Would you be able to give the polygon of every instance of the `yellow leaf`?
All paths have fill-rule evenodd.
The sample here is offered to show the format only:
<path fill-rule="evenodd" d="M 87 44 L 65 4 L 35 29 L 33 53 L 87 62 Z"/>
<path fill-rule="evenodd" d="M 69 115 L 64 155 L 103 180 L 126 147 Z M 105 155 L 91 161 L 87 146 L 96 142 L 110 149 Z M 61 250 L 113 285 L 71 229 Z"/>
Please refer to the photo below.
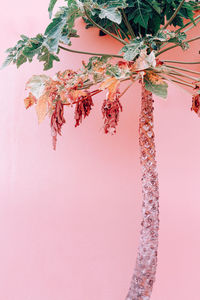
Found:
<path fill-rule="evenodd" d="M 46 95 L 42 95 L 39 99 L 36 107 L 36 111 L 38 119 L 39 124 L 43 121 L 47 113 L 48 105 L 47 106 L 48 101 L 48 97 Z"/>
<path fill-rule="evenodd" d="M 31 92 L 30 92 L 28 97 L 24 99 L 25 108 L 27 109 L 32 106 L 32 105 L 36 103 L 36 99 Z"/>

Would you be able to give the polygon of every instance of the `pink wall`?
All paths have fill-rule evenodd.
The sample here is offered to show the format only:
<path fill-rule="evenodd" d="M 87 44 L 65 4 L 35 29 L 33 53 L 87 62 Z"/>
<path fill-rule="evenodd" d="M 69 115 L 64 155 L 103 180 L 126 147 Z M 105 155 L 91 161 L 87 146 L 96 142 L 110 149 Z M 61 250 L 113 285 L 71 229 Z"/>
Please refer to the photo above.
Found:
<path fill-rule="evenodd" d="M 63 137 L 59 139 L 56 153 L 52 149 L 48 119 L 38 126 L 34 109 L 26 111 L 23 104 L 25 83 L 31 75 L 42 73 L 42 65 L 35 61 L 32 65 L 27 64 L 17 70 L 15 66 L 11 66 L 0 72 L 1 94 L 1 111 L 0 126 L 1 138 L 0 157 L 1 161 L 0 180 L 0 300 L 120 300 L 125 298 L 132 273 L 136 255 L 140 225 L 141 194 L 138 137 L 138 117 L 140 109 L 140 90 L 137 84 L 122 100 L 124 111 L 121 115 L 117 136 L 106 136 L 101 129 L 103 123 L 100 110 L 103 96 L 95 96 L 95 106 L 90 117 L 78 128 L 74 128 L 73 110 L 66 111 L 66 124 L 63 130 Z M 160 187 L 160 239 L 158 272 L 152 300 L 200 300 L 199 296 L 200 208 L 199 196 L 200 144 L 200 121 L 196 115 L 190 111 L 191 103 L 191 96 L 180 89 L 170 85 L 168 101 L 155 97 L 155 126 Z M 49 1 L 29 1 L 19 0 L 14 2 L 4 1 L 0 20 L 1 42 L 0 58 L 4 57 L 3 50 L 15 44 L 21 33 L 31 36 L 45 29 L 48 19 L 47 7 Z M 82 38 L 74 42 L 74 48 L 79 49 L 117 52 L 120 45 L 106 37 L 99 38 L 93 29 L 86 33 L 81 23 L 80 32 Z M 78 68 L 83 56 L 74 54 L 62 53 L 62 59 L 48 75 L 67 68 Z M 199 42 L 195 41 L 187 54 L 178 49 L 168 54 L 167 58 L 189 59 L 199 59 Z M 198 33 L 199 27 L 191 33 Z"/>

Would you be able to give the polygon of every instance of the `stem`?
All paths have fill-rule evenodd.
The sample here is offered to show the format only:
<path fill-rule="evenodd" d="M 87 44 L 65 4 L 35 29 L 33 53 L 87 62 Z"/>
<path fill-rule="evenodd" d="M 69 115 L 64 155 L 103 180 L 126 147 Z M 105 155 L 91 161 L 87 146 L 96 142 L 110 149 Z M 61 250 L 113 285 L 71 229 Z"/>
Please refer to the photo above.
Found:
<path fill-rule="evenodd" d="M 189 75 L 187 74 L 185 74 L 183 73 L 175 70 L 173 71 L 176 75 L 181 76 L 195 81 L 199 81 L 200 79 Z"/>
<path fill-rule="evenodd" d="M 79 87 L 78 90 L 81 90 L 90 88 L 90 87 L 99 83 L 103 81 L 101 80 L 99 80 L 95 82 L 92 81 L 90 82 L 85 85 Z M 123 82 L 128 80 L 132 80 L 135 78 L 133 77 L 128 77 L 121 79 L 120 82 Z"/>
<path fill-rule="evenodd" d="M 194 86 L 190 84 L 185 83 L 175 80 L 172 79 L 172 81 L 186 86 L 194 88 Z"/>
<path fill-rule="evenodd" d="M 190 84 L 194 82 L 187 81 L 186 79 L 182 79 L 185 78 L 183 75 L 178 74 L 174 72 L 170 72 L 168 73 L 164 73 L 167 75 L 173 76 L 182 81 Z"/>
<path fill-rule="evenodd" d="M 124 90 L 120 95 L 119 99 L 120 98 L 128 91 L 128 90 L 134 83 L 135 82 L 131 82 Z"/>
<path fill-rule="evenodd" d="M 194 88 L 194 86 L 188 83 L 183 82 L 183 81 L 171 79 L 164 76 L 165 75 L 160 75 L 163 76 L 161 77 L 167 80 L 181 84 L 186 86 Z M 170 75 L 167 76 L 175 77 L 176 76 Z"/>
<path fill-rule="evenodd" d="M 115 24 L 113 23 L 112 25 L 114 30 L 116 34 L 119 38 L 122 38 L 121 34 L 119 33 Z"/>
<path fill-rule="evenodd" d="M 179 45 L 174 45 L 172 46 L 171 46 L 157 53 L 156 56 L 158 56 L 163 53 L 176 47 L 181 46 Z M 184 43 L 189 43 L 196 40 L 200 39 L 200 36 L 196 37 L 192 39 L 184 41 L 186 42 Z"/>
<path fill-rule="evenodd" d="M 169 78 L 167 78 L 163 76 L 163 78 L 167 80 L 172 83 L 172 84 L 176 86 L 180 89 L 181 89 L 185 92 L 189 93 L 191 96 L 192 92 L 191 91 L 187 91 L 189 90 L 184 88 L 178 84 L 173 80 Z"/>
<path fill-rule="evenodd" d="M 121 32 L 122 32 L 127 39 L 130 40 L 130 36 L 129 38 L 128 36 L 118 24 L 115 24 L 116 26 L 120 31 Z"/>
<path fill-rule="evenodd" d="M 188 31 L 197 25 L 200 21 L 200 19 L 196 21 L 198 22 L 195 23 L 195 26 L 194 24 L 186 29 L 186 30 L 183 31 L 184 33 Z"/>
<path fill-rule="evenodd" d="M 189 25 L 193 23 L 192 21 L 191 21 L 187 23 L 182 27 L 175 31 L 175 33 L 177 33 L 185 28 Z M 198 16 L 193 19 L 196 20 L 200 18 L 200 15 L 198 15 Z"/>
<path fill-rule="evenodd" d="M 122 13 L 124 21 L 127 27 L 127 29 L 128 29 L 130 34 L 133 39 L 135 38 L 135 34 L 129 21 L 128 20 L 126 15 L 123 9 L 122 8 Z"/>
<path fill-rule="evenodd" d="M 83 54 L 89 55 L 100 56 L 108 56 L 112 57 L 123 58 L 123 56 L 112 54 L 101 53 L 85 52 L 86 51 L 73 50 L 69 48 L 64 47 L 60 45 L 59 44 L 59 48 L 66 51 L 74 53 Z"/>
<path fill-rule="evenodd" d="M 165 25 L 163 28 L 164 29 L 166 29 L 168 26 L 174 19 L 180 10 L 183 5 L 185 1 L 186 0 L 182 0 L 178 7 L 177 8 L 172 16 L 169 20 Z"/>
<path fill-rule="evenodd" d="M 167 75 L 175 78 L 184 83 L 191 85 L 192 83 L 183 79 L 179 77 L 175 74 L 173 73 L 168 73 L 170 74 L 165 74 Z"/>
<path fill-rule="evenodd" d="M 195 71 L 187 69 L 174 66 L 169 65 L 165 65 L 166 67 L 179 70 L 191 73 L 195 74 L 200 75 L 200 72 Z"/>
<path fill-rule="evenodd" d="M 141 111 L 139 122 L 139 133 L 140 155 L 140 161 L 142 169 L 142 192 L 143 196 L 142 215 L 142 228 L 140 234 L 140 240 L 134 273 L 132 279 L 130 287 L 127 295 L 126 300 L 149 300 L 150 298 L 155 278 L 157 262 L 158 239 L 159 221 L 159 194 L 158 181 L 157 164 L 155 155 L 156 153 L 153 126 L 153 102 L 152 93 L 145 89 L 145 84 L 142 82 L 142 88 Z"/>
<path fill-rule="evenodd" d="M 178 61 L 164 60 L 163 59 L 164 64 L 166 61 L 166 63 L 170 63 L 183 64 L 200 64 L 200 60 L 199 62 L 192 62 Z"/>
<path fill-rule="evenodd" d="M 120 42 L 125 45 L 127 44 L 124 40 L 116 36 L 104 28 L 102 27 L 93 20 L 88 14 L 85 8 L 84 7 L 85 14 L 90 22 L 96 27 L 98 28 L 106 34 L 109 35 Z"/>
<path fill-rule="evenodd" d="M 197 21 L 197 22 L 182 32 L 184 32 L 184 33 L 188 31 L 197 25 L 200 21 L 200 19 L 198 20 Z M 174 32 L 177 33 L 181 30 L 185 28 L 187 24 L 188 25 L 192 23 L 193 22 L 190 22 L 186 24 L 186 25 L 179 29 Z M 163 43 L 160 48 L 161 48 L 165 47 L 168 43 L 168 42 L 164 43 Z M 198 17 L 194 18 L 195 21 L 197 19 L 200 18 L 200 14 Z"/>

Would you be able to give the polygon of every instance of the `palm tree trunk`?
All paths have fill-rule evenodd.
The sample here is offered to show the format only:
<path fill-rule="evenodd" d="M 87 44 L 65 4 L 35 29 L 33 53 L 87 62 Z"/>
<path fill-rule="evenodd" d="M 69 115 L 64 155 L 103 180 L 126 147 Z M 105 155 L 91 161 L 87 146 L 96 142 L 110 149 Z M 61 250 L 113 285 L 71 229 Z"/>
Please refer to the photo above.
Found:
<path fill-rule="evenodd" d="M 140 155 L 140 160 L 142 168 L 142 192 L 143 196 L 142 213 L 142 221 L 141 223 L 142 227 L 140 235 L 140 242 L 137 255 L 136 264 L 130 287 L 126 300 L 149 300 L 150 298 L 155 278 L 157 262 L 158 237 L 159 221 L 159 200 L 158 179 L 158 175 L 156 169 L 156 160 L 155 155 L 156 155 L 154 138 L 153 123 L 153 102 L 152 93 L 146 90 L 143 82 L 142 84 L 141 114 L 139 120 L 139 133 Z"/>

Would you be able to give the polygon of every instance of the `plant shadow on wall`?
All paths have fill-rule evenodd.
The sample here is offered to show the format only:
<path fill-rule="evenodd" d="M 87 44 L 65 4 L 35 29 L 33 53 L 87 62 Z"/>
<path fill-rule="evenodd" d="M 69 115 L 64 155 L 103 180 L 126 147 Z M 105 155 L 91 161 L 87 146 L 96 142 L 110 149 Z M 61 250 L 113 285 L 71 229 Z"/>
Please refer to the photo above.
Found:
<path fill-rule="evenodd" d="M 168 82 L 172 82 L 182 88 L 190 89 L 192 96 L 192 110 L 200 116 L 200 72 L 190 69 L 191 64 L 200 64 L 200 61 L 191 61 L 159 60 L 160 55 L 175 48 L 180 48 L 184 51 L 188 50 L 192 42 L 199 40 L 200 35 L 188 40 L 186 33 L 200 22 L 199 5 L 196 1 L 174 0 L 113 0 L 109 1 L 97 0 L 66 0 L 64 6 L 60 7 L 43 34 L 39 34 L 30 38 L 23 35 L 14 47 L 7 49 L 8 55 L 4 63 L 3 68 L 13 62 L 18 67 L 27 62 L 31 62 L 35 56 L 43 63 L 45 71 L 53 67 L 53 63 L 59 61 L 59 53 L 63 51 L 91 56 L 87 61 L 82 61 L 81 67 L 77 70 L 68 69 L 63 72 L 59 72 L 52 78 L 47 75 L 33 75 L 25 86 L 30 92 L 24 101 L 26 109 L 35 105 L 39 123 L 43 121 L 46 116 L 50 116 L 50 124 L 53 143 L 53 148 L 56 149 L 57 136 L 61 134 L 62 127 L 65 122 L 64 109 L 75 106 L 75 127 L 79 126 L 89 114 L 94 105 L 94 96 L 106 90 L 106 95 L 101 108 L 105 134 L 115 134 L 120 114 L 123 110 L 120 99 L 138 80 L 141 85 L 141 111 L 139 122 L 140 161 L 142 169 L 142 183 L 143 203 L 140 241 L 135 268 L 126 300 L 149 300 L 155 279 L 157 260 L 159 220 L 159 200 L 158 179 L 153 124 L 153 94 L 167 99 Z M 76 18 L 83 18 L 86 24 L 86 28 L 95 27 L 99 28 L 99 36 L 107 35 L 121 44 L 121 49 L 119 53 L 110 54 L 97 52 L 93 53 L 71 48 L 73 38 L 79 38 L 75 25 Z M 50 20 L 57 0 L 51 0 L 48 8 Z M 122 91 L 120 87 L 122 82 L 127 85 Z M 175 29 L 169 31 L 169 25 L 173 25 Z"/>

